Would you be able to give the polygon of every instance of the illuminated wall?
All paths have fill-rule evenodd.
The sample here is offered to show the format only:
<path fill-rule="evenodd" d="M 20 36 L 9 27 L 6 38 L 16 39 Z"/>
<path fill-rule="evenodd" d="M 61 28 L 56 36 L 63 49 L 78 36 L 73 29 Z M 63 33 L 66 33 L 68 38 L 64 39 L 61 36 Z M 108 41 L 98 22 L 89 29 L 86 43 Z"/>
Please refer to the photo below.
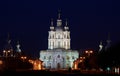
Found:
<path fill-rule="evenodd" d="M 48 38 L 48 50 L 41 50 L 40 53 L 40 57 L 39 59 L 44 62 L 43 63 L 44 68 L 53 69 L 68 69 L 70 67 L 72 68 L 73 67 L 73 63 L 79 56 L 79 54 L 77 50 L 71 50 L 70 47 L 70 39 L 71 41 L 70 37 L 70 33 L 67 22 L 66 20 L 64 28 L 62 25 L 62 20 L 60 18 L 60 14 L 58 14 L 58 18 L 56 23 L 56 27 L 52 26 L 54 25 L 53 23 L 53 19 L 51 22 L 50 31 L 47 33 L 49 33 Z"/>
<path fill-rule="evenodd" d="M 53 25 L 53 21 L 51 21 L 51 24 L 48 38 L 48 49 L 60 48 L 69 49 L 70 49 L 70 34 L 69 29 L 67 25 L 67 20 L 65 26 L 64 25 L 64 29 L 62 25 L 62 20 L 59 18 L 58 17 L 57 21 L 56 25 L 57 24 L 55 28 Z"/>
<path fill-rule="evenodd" d="M 45 68 L 55 69 L 59 69 L 62 68 L 60 69 L 64 68 L 62 69 L 66 68 L 66 69 L 70 67 L 72 68 L 73 66 L 73 62 L 79 57 L 79 53 L 75 50 L 70 50 L 58 49 L 54 49 L 56 50 L 52 50 L 40 51 L 40 60 L 44 61 L 43 62 L 44 69 Z"/>

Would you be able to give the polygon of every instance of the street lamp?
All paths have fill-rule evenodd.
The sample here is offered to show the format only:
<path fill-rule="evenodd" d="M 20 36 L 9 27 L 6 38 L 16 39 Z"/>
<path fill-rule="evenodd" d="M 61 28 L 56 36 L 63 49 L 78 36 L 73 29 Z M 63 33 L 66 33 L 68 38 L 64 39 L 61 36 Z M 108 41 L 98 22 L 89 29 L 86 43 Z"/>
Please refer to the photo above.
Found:
<path fill-rule="evenodd" d="M 91 50 L 86 50 L 85 53 L 88 54 L 89 57 L 91 53 L 92 55 L 93 51 Z"/>
<path fill-rule="evenodd" d="M 6 51 L 4 49 L 3 54 L 4 57 L 6 52 Z"/>
<path fill-rule="evenodd" d="M 85 57 L 80 57 L 80 59 L 85 59 Z"/>
<path fill-rule="evenodd" d="M 21 56 L 21 58 L 23 61 L 28 58 L 25 56 Z"/>
<path fill-rule="evenodd" d="M 81 56 L 80 58 L 80 62 L 84 62 L 82 61 L 86 58 Z"/>
<path fill-rule="evenodd" d="M 1 61 L 0 59 L 0 65 L 4 64 L 3 63 L 2 59 Z"/>
<path fill-rule="evenodd" d="M 5 49 L 3 52 L 3 56 L 7 56 L 6 57 L 9 55 L 10 51 L 11 50 L 6 51 Z"/>

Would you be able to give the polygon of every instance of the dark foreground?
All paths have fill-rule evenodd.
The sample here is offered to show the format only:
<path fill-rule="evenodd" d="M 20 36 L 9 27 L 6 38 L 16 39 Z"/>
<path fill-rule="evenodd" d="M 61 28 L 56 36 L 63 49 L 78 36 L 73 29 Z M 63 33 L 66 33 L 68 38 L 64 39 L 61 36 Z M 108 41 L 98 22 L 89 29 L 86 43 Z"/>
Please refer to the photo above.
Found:
<path fill-rule="evenodd" d="M 37 71 L 33 70 L 28 70 L 30 71 L 6 71 L 0 72 L 0 76 L 94 76 L 92 75 L 97 76 L 103 76 L 101 75 L 106 76 L 106 75 L 111 76 L 120 76 L 116 74 L 99 73 L 91 73 L 89 72 L 83 73 L 79 71 L 47 71 L 49 70 L 45 71 L 46 70 L 39 71 L 35 70 Z"/>

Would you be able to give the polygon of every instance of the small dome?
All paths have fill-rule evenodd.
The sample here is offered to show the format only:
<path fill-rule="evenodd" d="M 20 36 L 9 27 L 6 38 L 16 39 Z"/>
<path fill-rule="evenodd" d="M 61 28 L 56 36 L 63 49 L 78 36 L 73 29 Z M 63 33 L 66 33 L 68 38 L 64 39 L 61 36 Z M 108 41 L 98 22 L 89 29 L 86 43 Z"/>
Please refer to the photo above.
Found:
<path fill-rule="evenodd" d="M 54 27 L 52 26 L 49 28 L 52 30 L 54 30 Z"/>

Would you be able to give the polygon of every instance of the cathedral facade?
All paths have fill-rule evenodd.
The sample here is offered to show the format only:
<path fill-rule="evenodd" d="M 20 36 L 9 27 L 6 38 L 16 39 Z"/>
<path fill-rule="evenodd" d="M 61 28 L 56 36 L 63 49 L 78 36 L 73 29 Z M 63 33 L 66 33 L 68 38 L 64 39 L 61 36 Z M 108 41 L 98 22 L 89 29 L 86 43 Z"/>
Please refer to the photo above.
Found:
<path fill-rule="evenodd" d="M 79 54 L 77 50 L 71 50 L 70 45 L 71 38 L 70 37 L 70 33 L 67 21 L 66 21 L 64 26 L 63 27 L 62 20 L 60 17 L 60 12 L 58 15 L 58 18 L 56 22 L 56 26 L 55 27 L 52 19 L 51 22 L 50 31 L 47 33 L 49 33 L 48 38 L 48 50 L 41 50 L 40 53 L 40 57 L 39 59 L 43 61 L 43 64 L 44 68 L 53 69 L 66 69 L 70 67 L 72 68 L 73 66 L 73 61 L 77 59 L 79 56 Z"/>

